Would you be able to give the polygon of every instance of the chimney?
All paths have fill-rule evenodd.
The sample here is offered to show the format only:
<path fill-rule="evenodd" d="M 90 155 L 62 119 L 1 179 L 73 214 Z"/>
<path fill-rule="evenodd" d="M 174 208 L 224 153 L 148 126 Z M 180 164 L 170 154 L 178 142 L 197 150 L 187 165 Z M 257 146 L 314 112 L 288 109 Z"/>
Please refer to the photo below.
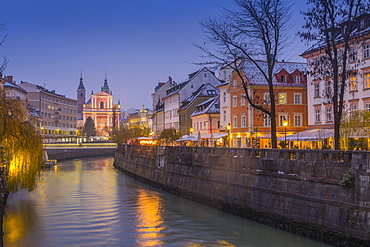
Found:
<path fill-rule="evenodd" d="M 6 76 L 5 78 L 7 82 L 11 83 L 12 85 L 13 83 L 13 76 Z"/>

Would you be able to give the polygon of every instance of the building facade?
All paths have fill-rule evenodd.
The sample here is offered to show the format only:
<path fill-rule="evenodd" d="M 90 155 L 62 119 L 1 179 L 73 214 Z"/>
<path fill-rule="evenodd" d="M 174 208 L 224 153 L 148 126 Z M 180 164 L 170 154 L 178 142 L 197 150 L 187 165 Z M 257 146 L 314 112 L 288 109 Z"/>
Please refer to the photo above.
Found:
<path fill-rule="evenodd" d="M 37 110 L 42 120 L 41 125 L 41 132 L 43 140 L 48 143 L 59 142 L 73 142 L 76 140 L 77 108 L 77 100 L 68 98 L 64 95 L 58 94 L 54 90 L 50 91 L 43 87 L 29 82 L 22 82 L 17 85 L 27 91 L 27 100 L 28 104 Z"/>
<path fill-rule="evenodd" d="M 304 63 L 281 62 L 277 62 L 275 68 L 273 81 L 276 103 L 277 136 L 279 137 L 296 133 L 306 129 L 308 117 L 307 112 L 306 79 Z M 230 122 L 231 126 L 230 141 L 232 147 L 271 148 L 271 118 L 256 108 L 251 107 L 247 99 L 245 90 L 242 85 L 242 80 L 236 72 L 233 72 L 227 91 L 230 96 Z M 266 80 L 252 62 L 245 60 L 242 64 L 241 73 L 247 83 L 248 93 L 253 99 L 255 103 L 269 107 L 269 88 Z M 267 63 L 263 61 L 259 61 L 259 66 L 264 69 L 267 69 Z M 283 126 L 286 121 L 287 126 Z"/>
<path fill-rule="evenodd" d="M 114 104 L 112 92 L 109 88 L 107 78 L 105 78 L 103 86 L 101 87 L 101 91 L 95 94 L 90 95 L 90 99 L 82 105 L 82 123 L 84 124 L 87 118 L 91 117 L 94 122 L 96 131 L 98 136 L 104 137 L 108 137 L 111 130 L 119 128 L 120 124 L 121 112 L 120 104 Z M 81 77 L 79 86 L 77 90 L 78 100 L 78 107 L 80 107 L 81 103 L 84 102 L 85 96 L 85 88 Z"/>

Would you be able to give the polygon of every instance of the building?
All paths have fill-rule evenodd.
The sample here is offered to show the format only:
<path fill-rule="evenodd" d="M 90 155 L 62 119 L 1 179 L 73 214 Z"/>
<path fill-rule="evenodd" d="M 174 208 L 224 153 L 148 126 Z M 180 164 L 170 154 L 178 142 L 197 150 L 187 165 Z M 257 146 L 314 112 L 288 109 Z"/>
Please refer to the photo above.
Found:
<path fill-rule="evenodd" d="M 153 110 L 148 108 L 145 108 L 143 104 L 141 111 L 138 109 L 134 111 L 129 111 L 131 112 L 126 115 L 126 119 L 127 127 L 130 128 L 146 128 L 150 130 L 152 130 L 153 125 L 152 120 L 153 114 Z"/>
<path fill-rule="evenodd" d="M 22 82 L 17 85 L 27 91 L 27 103 L 31 106 L 38 112 L 42 120 L 41 127 L 41 132 L 44 142 L 50 143 L 57 142 L 71 142 L 76 140 L 76 131 L 77 101 L 73 99 L 68 98 L 64 95 L 58 94 L 54 90 L 50 91 L 43 87 L 29 82 Z"/>
<path fill-rule="evenodd" d="M 370 19 L 370 13 L 362 15 L 355 21 L 349 42 L 348 70 L 351 74 L 345 83 L 344 104 L 344 114 L 359 110 L 363 110 L 370 111 Z M 323 129 L 332 129 L 334 121 L 334 114 L 331 100 L 333 96 L 333 87 L 329 77 L 321 78 L 317 75 L 309 73 L 307 77 L 308 83 L 308 87 L 307 91 L 308 97 L 308 116 L 309 114 L 308 127 L 311 129 L 316 129 L 318 134 Z M 325 46 L 319 44 L 304 52 L 301 56 L 306 59 L 309 71 L 313 62 L 325 56 Z M 363 138 L 357 133 L 355 138 L 350 138 L 351 147 L 346 148 L 352 149 L 357 147 L 369 149 L 369 144 L 368 137 Z M 345 25 L 339 25 L 336 31 L 337 35 L 335 38 L 338 40 L 337 46 L 339 50 L 339 55 L 341 55 L 341 40 L 341 36 L 345 29 Z M 326 143 L 318 143 L 317 148 L 322 148 L 321 144 L 333 147 L 332 140 L 329 136 L 323 136 L 326 138 L 318 138 Z"/>
<path fill-rule="evenodd" d="M 231 116 L 230 111 L 230 95 L 228 92 L 228 88 L 229 82 L 224 82 L 226 83 L 223 83 L 219 86 L 218 87 L 220 94 L 220 131 L 223 132 L 227 132 L 227 126 L 230 125 L 231 121 L 230 116 Z"/>
<path fill-rule="evenodd" d="M 193 73 L 188 75 L 188 78 L 183 82 L 179 84 L 174 86 L 166 91 L 166 95 L 162 99 L 164 103 L 164 126 L 166 129 L 175 128 L 178 132 L 180 129 L 180 121 L 178 111 L 181 105 L 181 102 L 191 95 L 193 93 L 202 85 L 208 83 L 214 86 L 220 85 L 221 83 L 218 79 L 213 72 L 212 72 L 207 68 L 203 68 Z"/>
<path fill-rule="evenodd" d="M 275 66 L 273 82 L 276 102 L 277 134 L 280 136 L 288 135 L 305 130 L 307 125 L 307 106 L 305 63 L 281 62 L 277 62 Z M 248 101 L 239 75 L 234 71 L 227 88 L 227 92 L 230 96 L 230 114 L 231 126 L 230 141 L 232 147 L 238 147 L 271 148 L 271 120 L 269 116 L 250 106 Z M 246 60 L 241 65 L 241 73 L 247 83 L 248 92 L 256 103 L 269 107 L 269 88 L 267 82 L 261 73 L 251 61 Z M 267 71 L 267 63 L 263 61 L 258 61 L 259 66 L 263 69 Z M 282 125 L 287 122 L 287 126 Z M 296 143 L 291 143 L 291 145 L 296 145 Z M 221 127 L 225 129 L 226 125 Z M 222 111 L 221 115 L 225 114 Z"/>
<path fill-rule="evenodd" d="M 100 92 L 90 95 L 90 99 L 85 103 L 85 86 L 84 88 L 82 76 L 77 91 L 78 110 L 80 108 L 83 101 L 82 112 L 82 123 L 84 124 L 87 118 L 91 117 L 93 119 L 98 136 L 107 137 L 112 129 L 119 128 L 120 124 L 121 112 L 120 103 L 116 104 L 113 103 L 113 97 L 112 92 L 109 88 L 106 76 L 102 87 Z"/>
<path fill-rule="evenodd" d="M 199 135 L 203 142 L 202 146 L 203 145 L 212 147 L 216 145 L 222 145 L 223 142 L 222 139 L 226 134 L 221 134 L 221 136 L 219 132 L 220 126 L 220 103 L 219 105 L 220 96 L 218 95 L 211 98 L 195 106 L 196 110 L 192 113 L 190 117 L 193 125 L 194 134 Z"/>
<path fill-rule="evenodd" d="M 193 93 L 188 97 L 181 102 L 181 105 L 178 111 L 179 117 L 180 132 L 184 134 L 189 134 L 190 132 L 190 128 L 191 128 L 195 129 L 193 125 L 192 120 L 190 117 L 197 109 L 196 106 L 205 101 L 211 98 L 213 98 L 219 95 L 219 89 L 211 84 L 208 83 L 201 86 Z"/>
<path fill-rule="evenodd" d="M 164 129 L 165 128 L 164 123 L 164 103 L 162 99 L 166 95 L 166 91 L 172 87 L 178 85 L 173 81 L 171 77 L 170 76 L 167 82 L 159 82 L 157 86 L 155 87 L 154 92 L 152 95 L 152 108 L 154 112 L 152 120 L 153 122 L 152 130 L 155 136 L 159 136 Z"/>

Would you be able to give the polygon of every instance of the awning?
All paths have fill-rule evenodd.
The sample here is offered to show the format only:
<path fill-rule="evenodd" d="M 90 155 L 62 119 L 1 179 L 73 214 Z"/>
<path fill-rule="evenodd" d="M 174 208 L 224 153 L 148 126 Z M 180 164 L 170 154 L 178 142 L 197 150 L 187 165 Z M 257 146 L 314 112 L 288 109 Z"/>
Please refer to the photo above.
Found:
<path fill-rule="evenodd" d="M 286 136 L 286 140 L 289 141 L 321 141 L 334 136 L 334 130 L 332 129 L 309 129 L 311 130 L 301 131 L 303 132 L 298 132 L 292 135 Z M 283 141 L 285 140 L 285 136 L 278 138 L 278 141 Z"/>
<path fill-rule="evenodd" d="M 178 141 L 198 141 L 198 137 L 194 135 L 185 135 L 180 138 L 181 139 L 175 140 Z"/>
<path fill-rule="evenodd" d="M 213 138 L 216 139 L 217 139 L 227 136 L 227 133 L 213 133 Z M 203 134 L 202 136 L 201 134 L 201 139 L 211 139 L 211 134 Z"/>

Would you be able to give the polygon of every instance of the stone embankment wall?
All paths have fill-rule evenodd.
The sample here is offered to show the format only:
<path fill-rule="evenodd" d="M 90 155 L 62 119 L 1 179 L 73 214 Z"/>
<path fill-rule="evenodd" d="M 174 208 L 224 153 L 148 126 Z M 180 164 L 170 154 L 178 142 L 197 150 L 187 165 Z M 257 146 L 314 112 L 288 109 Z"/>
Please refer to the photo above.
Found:
<path fill-rule="evenodd" d="M 70 149 L 47 149 L 46 151 L 48 155 L 48 158 L 52 160 L 62 160 L 69 159 L 86 157 L 101 156 L 114 156 L 114 151 L 115 153 L 116 148 L 74 148 Z"/>
<path fill-rule="evenodd" d="M 114 166 L 123 172 L 142 181 L 180 196 L 241 216 L 285 230 L 338 246 L 370 246 L 370 169 L 369 165 L 370 153 L 358 151 L 350 152 L 315 150 L 249 149 L 147 146 L 121 145 L 116 149 Z M 349 168 L 353 176 L 353 186 L 349 187 L 338 185 Z"/>

